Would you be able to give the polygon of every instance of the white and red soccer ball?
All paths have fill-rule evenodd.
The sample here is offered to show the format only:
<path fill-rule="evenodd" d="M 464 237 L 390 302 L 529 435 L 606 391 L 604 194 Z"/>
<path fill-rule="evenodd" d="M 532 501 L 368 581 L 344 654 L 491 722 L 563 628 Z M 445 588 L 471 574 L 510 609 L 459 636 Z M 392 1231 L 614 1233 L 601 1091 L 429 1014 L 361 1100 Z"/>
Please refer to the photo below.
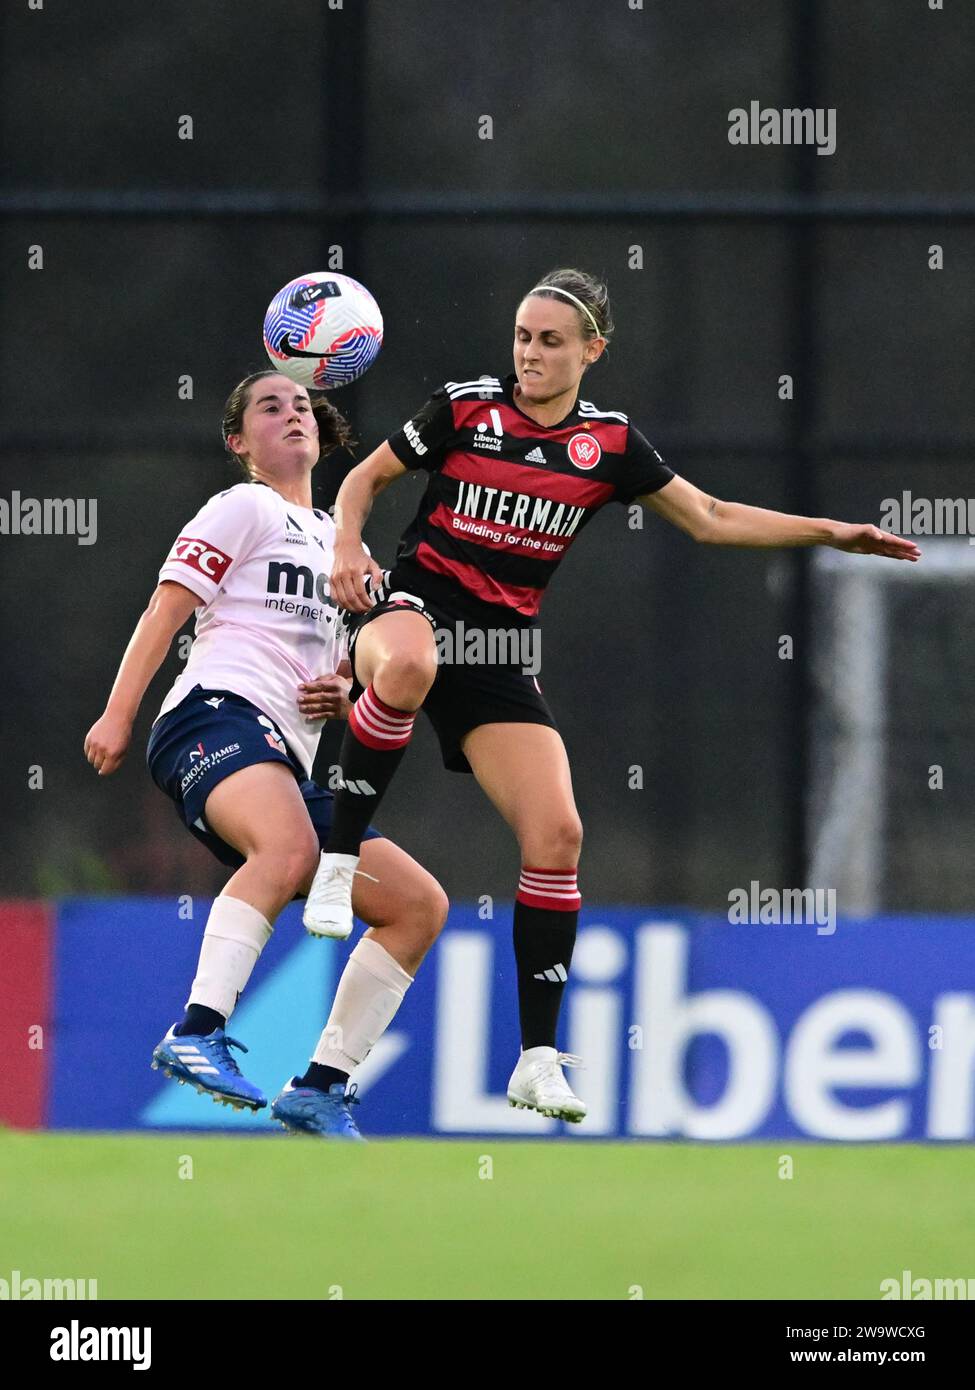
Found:
<path fill-rule="evenodd" d="M 361 377 L 377 358 L 383 342 L 383 320 L 378 304 L 366 287 L 350 277 L 332 272 L 314 272 L 294 278 L 273 297 L 264 318 L 263 341 L 271 363 L 286 376 L 310 390 L 327 390 L 347 385 Z"/>

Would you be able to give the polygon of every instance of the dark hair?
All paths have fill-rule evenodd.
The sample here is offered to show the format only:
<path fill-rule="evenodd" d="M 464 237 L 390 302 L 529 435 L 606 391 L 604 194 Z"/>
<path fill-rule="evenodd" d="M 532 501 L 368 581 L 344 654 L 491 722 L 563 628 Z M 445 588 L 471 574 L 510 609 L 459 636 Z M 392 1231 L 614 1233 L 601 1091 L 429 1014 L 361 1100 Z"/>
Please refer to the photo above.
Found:
<path fill-rule="evenodd" d="M 571 306 L 575 311 L 584 338 L 602 337 L 609 341 L 614 331 L 614 324 L 607 286 L 584 271 L 572 268 L 557 268 L 538 278 L 535 286 L 545 286 L 550 288 L 529 290 L 528 294 L 554 299 Z M 584 312 L 565 295 L 556 292 L 561 289 L 584 304 L 600 329 L 598 336 L 588 315 Z"/>
<path fill-rule="evenodd" d="M 227 441 L 230 435 L 242 433 L 244 412 L 250 400 L 250 389 L 257 381 L 282 374 L 273 368 L 252 373 L 238 383 L 228 397 L 224 407 L 222 421 L 222 436 L 226 453 L 243 471 L 246 478 L 251 479 L 250 470 L 244 458 L 231 450 Z M 351 448 L 357 441 L 353 438 L 350 425 L 323 393 L 309 391 L 311 406 L 319 428 L 319 463 L 337 448 Z"/>

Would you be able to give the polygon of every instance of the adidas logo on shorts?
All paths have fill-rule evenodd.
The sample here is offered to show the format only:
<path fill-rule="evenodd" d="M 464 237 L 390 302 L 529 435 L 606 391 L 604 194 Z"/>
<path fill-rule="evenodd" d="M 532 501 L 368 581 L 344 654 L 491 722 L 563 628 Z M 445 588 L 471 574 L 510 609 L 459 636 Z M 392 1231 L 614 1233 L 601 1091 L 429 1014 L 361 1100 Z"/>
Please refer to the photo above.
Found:
<path fill-rule="evenodd" d="M 527 462 L 546 464 L 547 461 L 540 447 L 536 447 L 525 456 Z"/>

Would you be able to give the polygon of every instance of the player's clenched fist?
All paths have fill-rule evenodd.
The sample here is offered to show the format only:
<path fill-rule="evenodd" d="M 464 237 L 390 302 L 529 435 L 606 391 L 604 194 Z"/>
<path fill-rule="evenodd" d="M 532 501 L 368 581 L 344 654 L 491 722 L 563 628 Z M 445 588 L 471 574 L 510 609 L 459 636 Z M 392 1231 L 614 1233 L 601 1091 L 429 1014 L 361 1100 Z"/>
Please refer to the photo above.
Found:
<path fill-rule="evenodd" d="M 299 685 L 298 707 L 304 717 L 312 720 L 332 718 L 343 720 L 347 719 L 350 708 L 349 695 L 351 681 L 337 674 L 330 674 Z"/>
<path fill-rule="evenodd" d="M 132 723 L 117 715 L 106 713 L 92 727 L 85 738 L 84 751 L 88 760 L 100 775 L 109 775 L 117 769 L 125 757 L 131 738 Z"/>
<path fill-rule="evenodd" d="M 383 573 L 380 567 L 366 552 L 361 542 L 338 540 L 334 549 L 334 563 L 330 578 L 330 593 L 338 605 L 354 612 L 367 612 L 372 605 L 372 600 L 367 591 L 365 581 L 368 574 L 372 579 L 374 588 L 380 586 L 383 580 Z"/>

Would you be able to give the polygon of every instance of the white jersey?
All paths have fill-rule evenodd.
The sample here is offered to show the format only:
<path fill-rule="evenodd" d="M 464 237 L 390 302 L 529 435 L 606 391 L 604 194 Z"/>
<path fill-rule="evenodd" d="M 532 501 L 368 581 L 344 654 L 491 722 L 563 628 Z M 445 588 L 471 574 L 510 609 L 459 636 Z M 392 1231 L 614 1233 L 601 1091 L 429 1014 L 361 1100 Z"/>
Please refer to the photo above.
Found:
<path fill-rule="evenodd" d="M 158 718 L 179 704 L 196 685 L 229 691 L 245 698 L 273 720 L 309 778 L 325 720 L 307 720 L 297 708 L 298 684 L 335 671 L 346 654 L 346 634 L 340 611 L 330 596 L 328 582 L 333 562 L 334 524 L 326 512 L 297 506 L 266 485 L 241 483 L 211 498 L 185 526 L 159 573 L 159 581 L 174 580 L 198 595 L 204 607 L 197 610 L 195 636 L 186 665 L 162 704 Z"/>

